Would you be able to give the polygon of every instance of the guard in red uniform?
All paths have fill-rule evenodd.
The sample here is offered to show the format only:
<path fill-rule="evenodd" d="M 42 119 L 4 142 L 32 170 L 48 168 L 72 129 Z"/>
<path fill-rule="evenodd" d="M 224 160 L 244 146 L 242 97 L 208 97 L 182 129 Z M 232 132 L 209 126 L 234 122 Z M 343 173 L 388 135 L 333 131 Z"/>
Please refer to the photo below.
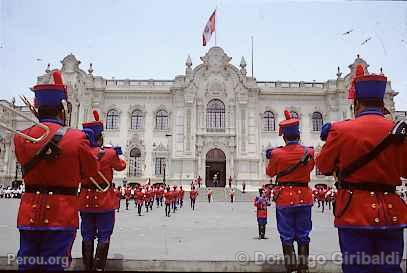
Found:
<path fill-rule="evenodd" d="M 172 192 L 170 191 L 170 187 L 168 186 L 164 194 L 165 202 L 165 212 L 167 217 L 170 217 L 171 208 L 172 196 Z"/>
<path fill-rule="evenodd" d="M 267 222 L 267 208 L 270 204 L 265 197 L 263 189 L 259 189 L 259 196 L 256 196 L 254 201 L 254 205 L 257 209 L 257 214 L 256 212 L 258 225 L 259 235 L 259 239 L 265 239 L 266 226 Z"/>
<path fill-rule="evenodd" d="M 138 215 L 141 216 L 141 213 L 144 200 L 144 193 L 142 192 L 142 188 L 140 187 L 138 187 L 135 194 L 135 201 L 137 205 Z"/>
<path fill-rule="evenodd" d="M 84 130 L 91 130 L 96 138 L 97 144 L 92 149 L 93 153 L 98 159 L 100 167 L 100 173 L 83 181 L 79 197 L 80 207 L 82 243 L 82 260 L 86 270 L 104 270 L 106 263 L 110 242 L 110 238 L 113 232 L 115 220 L 115 210 L 117 207 L 116 195 L 112 186 L 113 174 L 114 171 L 120 171 L 124 170 L 126 166 L 126 162 L 119 157 L 122 153 L 120 146 L 115 148 L 103 147 L 103 138 L 102 134 L 103 128 L 103 122 L 99 120 L 99 115 L 97 111 L 93 111 L 95 121 L 82 124 Z M 95 256 L 94 253 L 94 239 L 98 239 Z"/>
<path fill-rule="evenodd" d="M 196 187 L 192 187 L 190 193 L 191 208 L 194 210 L 195 208 L 196 199 L 198 195 L 198 191 L 194 188 Z"/>
<path fill-rule="evenodd" d="M 62 270 L 70 265 L 71 257 L 71 249 L 79 226 L 78 209 L 78 187 L 82 178 L 96 175 L 98 170 L 98 164 L 89 142 L 96 140 L 91 133 L 88 139 L 86 134 L 79 130 L 67 127 L 68 122 L 66 122 L 69 112 L 67 91 L 59 71 L 53 73 L 54 84 L 43 84 L 34 86 L 35 98 L 35 106 L 38 110 L 38 117 L 41 124 L 46 125 L 50 130 L 48 136 L 45 140 L 35 143 L 30 142 L 18 135 L 14 136 L 15 151 L 17 160 L 22 166 L 25 185 L 25 192 L 22 196 L 18 214 L 17 224 L 20 234 L 20 248 L 18 252 L 19 264 L 19 270 L 49 271 Z M 35 125 L 21 132 L 36 138 L 44 133 L 43 129 Z"/>
<path fill-rule="evenodd" d="M 174 214 L 177 208 L 178 193 L 177 186 L 175 185 L 173 186 L 172 197 L 172 202 L 171 204 L 173 211 Z"/>
<path fill-rule="evenodd" d="M 180 208 L 181 207 L 183 207 L 184 198 L 185 192 L 182 187 L 183 186 L 180 186 L 179 195 Z"/>
<path fill-rule="evenodd" d="M 126 204 L 126 210 L 128 210 L 130 199 L 131 201 L 131 188 L 128 184 L 125 189 L 124 193 Z"/>
<path fill-rule="evenodd" d="M 334 209 L 335 217 L 335 225 L 338 229 L 340 247 L 344 258 L 342 266 L 344 273 L 357 273 L 373 272 L 402 273 L 400 266 L 404 246 L 403 229 L 407 227 L 407 205 L 395 192 L 397 186 L 401 185 L 401 177 L 407 178 L 407 142 L 406 135 L 407 127 L 406 123 L 401 121 L 396 123 L 383 117 L 386 112 L 383 101 L 386 88 L 387 78 L 383 75 L 364 75 L 364 66 L 358 65 L 349 92 L 349 98 L 353 100 L 355 118 L 350 120 L 330 123 L 325 124 L 321 131 L 321 140 L 326 141 L 317 159 L 317 167 L 325 175 L 335 174 L 337 181 L 336 186 L 338 190 Z M 370 262 L 360 259 L 361 254 L 368 258 Z M 359 259 L 353 261 L 349 260 L 356 255 Z"/>
<path fill-rule="evenodd" d="M 313 203 L 311 190 L 308 186 L 310 179 L 310 173 L 314 167 L 314 149 L 310 147 L 306 147 L 300 144 L 299 120 L 292 118 L 289 112 L 284 111 L 286 120 L 280 122 L 279 135 L 283 135 L 286 146 L 267 150 L 266 155 L 269 160 L 266 172 L 270 177 L 276 176 L 276 187 L 273 188 L 276 205 L 276 216 L 278 230 L 281 238 L 286 267 L 288 272 L 293 272 L 298 270 L 299 273 L 308 272 L 309 239 L 309 234 L 312 228 L 311 215 L 311 208 Z M 298 246 L 298 269 L 297 266 L 297 259 L 294 248 L 294 241 L 296 241 Z"/>

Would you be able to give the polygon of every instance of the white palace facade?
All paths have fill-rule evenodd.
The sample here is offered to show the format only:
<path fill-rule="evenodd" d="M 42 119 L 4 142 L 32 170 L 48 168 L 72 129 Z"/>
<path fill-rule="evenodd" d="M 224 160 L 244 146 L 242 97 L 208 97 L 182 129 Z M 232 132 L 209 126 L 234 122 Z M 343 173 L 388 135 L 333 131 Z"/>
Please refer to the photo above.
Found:
<path fill-rule="evenodd" d="M 116 174 L 115 179 L 119 183 L 125 179 L 129 182 L 144 182 L 149 178 L 153 181 L 161 181 L 165 178 L 167 182 L 177 184 L 187 184 L 194 178 L 200 176 L 204 182 L 211 184 L 214 173 L 219 173 L 222 186 L 231 176 L 235 185 L 243 182 L 254 185 L 259 185 L 270 181 L 265 174 L 266 157 L 264 152 L 267 148 L 283 145 L 283 140 L 278 135 L 278 124 L 284 117 L 283 112 L 286 108 L 300 119 L 301 139 L 303 144 L 320 148 L 323 143 L 319 140 L 320 128 L 324 122 L 352 118 L 352 109 L 347 97 L 347 90 L 356 65 L 360 63 L 368 73 L 368 64 L 358 56 L 349 67 L 349 71 L 345 76 L 338 70 L 335 78 L 323 82 L 307 81 L 288 82 L 284 81 L 259 81 L 247 75 L 246 62 L 242 56 L 239 66 L 231 64 L 231 58 L 219 47 L 213 47 L 201 58 L 201 62 L 194 67 L 189 56 L 186 61 L 185 74 L 177 76 L 172 80 L 156 80 L 108 79 L 95 75 L 91 64 L 87 72 L 80 68 L 80 62 L 71 53 L 61 61 L 64 81 L 68 86 L 69 98 L 73 105 L 71 126 L 81 128 L 81 122 L 93 120 L 92 109 L 98 110 L 105 124 L 104 138 L 106 143 L 122 146 L 128 165 L 125 171 Z M 2 183 L 9 184 L 19 172 L 14 156 L 12 138 L 9 134 L 0 131 L 0 147 L 2 151 L 0 155 L 0 179 Z M 28 123 L 5 112 L 1 112 L 1 119 L 6 121 L 13 127 L 20 129 L 28 127 Z M 394 98 L 397 94 L 388 81 L 385 98 L 386 107 L 394 114 Z M 48 68 L 45 74 L 38 77 L 38 83 L 50 83 L 52 71 Z M 313 173 L 313 182 L 330 182 L 330 178 L 320 177 L 315 169 Z M 29 112 L 25 107 L 17 107 L 22 111 Z"/>

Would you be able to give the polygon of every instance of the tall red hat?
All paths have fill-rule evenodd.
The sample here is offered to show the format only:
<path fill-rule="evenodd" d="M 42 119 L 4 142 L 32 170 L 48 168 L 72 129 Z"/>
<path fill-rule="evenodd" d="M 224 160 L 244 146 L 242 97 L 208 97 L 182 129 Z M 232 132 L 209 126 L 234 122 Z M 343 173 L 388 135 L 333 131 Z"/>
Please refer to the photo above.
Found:
<path fill-rule="evenodd" d="M 299 128 L 299 120 L 300 119 L 292 118 L 290 112 L 287 110 L 284 111 L 285 119 L 279 123 L 279 135 L 290 136 L 298 136 L 300 135 Z"/>
<path fill-rule="evenodd" d="M 94 132 L 95 136 L 97 136 L 101 134 L 104 128 L 103 126 L 103 122 L 101 121 L 100 120 L 99 113 L 95 110 L 93 110 L 93 114 L 95 121 L 82 123 L 82 127 L 85 129 L 86 128 L 90 129 Z"/>
<path fill-rule="evenodd" d="M 368 100 L 372 99 L 376 99 L 383 100 L 386 88 L 387 81 L 387 77 L 383 75 L 378 75 L 374 74 L 366 75 L 363 67 L 361 64 L 357 64 L 355 73 L 348 91 L 348 99 Z"/>
<path fill-rule="evenodd" d="M 37 108 L 41 106 L 57 107 L 61 104 L 62 100 L 68 100 L 67 89 L 63 82 L 61 73 L 59 70 L 55 70 L 52 74 L 54 82 L 53 84 L 39 84 L 34 86 L 31 90 L 35 93 L 34 106 Z"/>

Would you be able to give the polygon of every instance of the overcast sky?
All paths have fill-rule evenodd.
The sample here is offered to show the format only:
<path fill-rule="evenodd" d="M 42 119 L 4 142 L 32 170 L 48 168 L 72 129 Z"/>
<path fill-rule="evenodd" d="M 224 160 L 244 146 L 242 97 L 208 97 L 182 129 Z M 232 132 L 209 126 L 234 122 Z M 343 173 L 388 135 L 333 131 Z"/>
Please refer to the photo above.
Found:
<path fill-rule="evenodd" d="M 323 81 L 336 78 L 337 65 L 345 75 L 349 72 L 348 67 L 358 54 L 370 64 L 369 72 L 379 72 L 380 66 L 392 82 L 392 88 L 401 93 L 396 97 L 396 108 L 407 111 L 407 2 L 350 2 L 334 1 L 315 2 L 301 1 L 293 2 L 254 0 L 183 1 L 153 0 L 148 1 L 118 0 L 93 1 L 73 0 L 58 1 L 52 0 L 0 0 L 1 23 L 0 28 L 0 99 L 7 99 L 20 94 L 32 95 L 28 88 L 34 84 L 37 76 L 43 74 L 48 62 L 54 68 L 60 68 L 60 61 L 71 52 L 82 62 L 81 67 L 86 71 L 91 61 L 96 74 L 106 78 L 157 79 L 172 79 L 185 71 L 185 61 L 189 53 L 194 66 L 200 63 L 199 58 L 210 48 L 201 46 L 201 37 L 204 26 L 213 9 L 218 7 L 217 28 L 217 42 L 232 59 L 232 63 L 239 65 L 241 56 L 246 58 L 250 75 L 250 36 L 254 35 L 254 75 L 259 80 Z M 348 36 L 341 34 L 353 30 Z M 215 45 L 213 38 L 208 46 Z M 369 41 L 361 45 L 370 36 Z"/>

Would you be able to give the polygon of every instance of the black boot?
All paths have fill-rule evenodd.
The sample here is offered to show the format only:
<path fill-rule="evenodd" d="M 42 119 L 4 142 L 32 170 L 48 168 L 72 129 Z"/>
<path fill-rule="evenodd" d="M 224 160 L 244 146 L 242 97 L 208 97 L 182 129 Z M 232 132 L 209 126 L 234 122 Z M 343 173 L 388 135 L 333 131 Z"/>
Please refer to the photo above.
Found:
<path fill-rule="evenodd" d="M 106 264 L 109 247 L 109 242 L 104 242 L 106 243 L 98 243 L 96 250 L 95 258 L 94 263 L 94 269 L 97 271 L 104 271 Z"/>
<path fill-rule="evenodd" d="M 266 226 L 264 223 L 261 228 L 261 239 L 265 239 L 265 234 Z"/>
<path fill-rule="evenodd" d="M 260 224 L 258 224 L 259 239 L 259 241 L 262 237 L 262 228 Z"/>
<path fill-rule="evenodd" d="M 295 252 L 294 247 L 293 245 L 287 245 L 283 244 L 283 252 L 286 270 L 287 270 L 287 273 L 290 273 L 295 272 L 297 267 L 296 262 L 296 256 Z"/>
<path fill-rule="evenodd" d="M 82 261 L 84 266 L 84 270 L 87 271 L 91 271 L 93 268 L 93 261 L 94 245 L 94 241 L 92 240 L 88 240 L 86 241 L 82 241 Z"/>
<path fill-rule="evenodd" d="M 309 244 L 304 244 L 302 245 L 298 245 L 298 273 L 309 273 L 308 263 L 309 251 Z"/>

